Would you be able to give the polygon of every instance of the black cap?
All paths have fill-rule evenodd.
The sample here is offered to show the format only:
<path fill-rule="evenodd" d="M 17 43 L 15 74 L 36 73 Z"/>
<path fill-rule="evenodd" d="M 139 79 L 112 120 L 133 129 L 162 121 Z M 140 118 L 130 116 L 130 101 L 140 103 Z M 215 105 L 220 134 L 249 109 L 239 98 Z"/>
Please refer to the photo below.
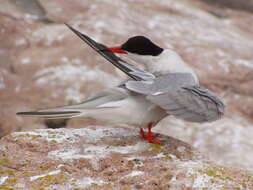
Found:
<path fill-rule="evenodd" d="M 131 53 L 134 53 L 140 55 L 149 55 L 156 56 L 162 53 L 163 49 L 155 44 L 150 40 L 144 36 L 136 36 L 129 38 L 121 47 L 121 49 Z"/>

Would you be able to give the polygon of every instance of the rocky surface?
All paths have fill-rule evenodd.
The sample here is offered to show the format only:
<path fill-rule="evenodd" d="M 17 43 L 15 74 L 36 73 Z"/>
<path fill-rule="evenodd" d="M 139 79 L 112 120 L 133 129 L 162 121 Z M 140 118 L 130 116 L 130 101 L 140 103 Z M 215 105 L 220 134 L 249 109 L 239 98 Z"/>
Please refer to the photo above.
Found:
<path fill-rule="evenodd" d="M 39 190 L 53 189 L 70 190 L 99 190 L 132 190 L 136 189 L 149 190 L 179 190 L 189 190 L 208 189 L 213 190 L 236 189 L 247 189 L 249 190 L 253 188 L 253 173 L 231 168 L 224 167 L 208 161 L 198 152 L 193 148 L 187 144 L 171 137 L 161 136 L 158 138 L 163 141 L 164 145 L 155 145 L 147 143 L 138 137 L 138 130 L 105 126 L 93 126 L 82 129 L 59 129 L 37 130 L 29 132 L 19 132 L 13 133 L 5 137 L 0 140 L 0 189 Z"/>
<path fill-rule="evenodd" d="M 58 124 L 50 123 L 36 119 L 16 117 L 16 112 L 76 103 L 98 90 L 115 85 L 124 78 L 124 75 L 95 53 L 62 24 L 66 22 L 100 42 L 110 45 L 120 44 L 133 35 L 146 35 L 164 47 L 174 48 L 196 71 L 202 84 L 223 98 L 227 106 L 226 116 L 222 120 L 208 124 L 194 124 L 180 121 L 170 117 L 157 126 L 157 131 L 183 140 L 195 147 L 212 160 L 219 164 L 246 168 L 248 170 L 253 170 L 253 144 L 252 140 L 253 136 L 253 53 L 253 26 L 252 1 L 242 0 L 239 6 L 236 0 L 225 1 L 219 0 L 214 1 L 202 0 L 132 1 L 95 0 L 91 1 L 76 0 L 70 1 L 59 0 L 55 1 L 47 0 L 39 1 L 42 8 L 25 8 L 29 0 L 20 0 L 18 6 L 15 0 L 0 0 L 0 118 L 0 137 L 14 131 L 24 131 L 51 126 L 57 127 L 62 126 L 80 128 L 98 121 L 82 120 L 72 120 Z M 48 18 L 52 23 L 44 22 L 31 16 L 32 12 L 39 17 Z"/>

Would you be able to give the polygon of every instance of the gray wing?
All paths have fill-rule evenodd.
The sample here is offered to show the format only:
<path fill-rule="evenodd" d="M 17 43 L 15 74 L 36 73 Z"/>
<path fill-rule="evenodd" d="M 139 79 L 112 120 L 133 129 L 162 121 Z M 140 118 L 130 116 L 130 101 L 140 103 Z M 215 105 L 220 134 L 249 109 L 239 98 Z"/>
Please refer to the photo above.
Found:
<path fill-rule="evenodd" d="M 125 87 L 132 91 L 146 95 L 146 99 L 159 106 L 165 110 L 168 114 L 173 115 L 184 120 L 194 122 L 200 122 L 213 121 L 219 119 L 224 113 L 224 109 L 225 107 L 222 101 L 207 90 L 199 86 L 194 80 L 193 75 L 186 73 L 170 73 L 160 77 L 158 77 L 152 81 L 128 81 Z"/>
<path fill-rule="evenodd" d="M 175 91 L 184 86 L 192 86 L 197 85 L 194 78 L 193 77 L 190 73 L 166 73 L 168 74 L 157 76 L 155 79 L 147 81 L 134 81 L 130 80 L 125 82 L 126 83 L 126 87 L 131 90 L 139 93 L 148 95 L 149 94 L 157 95 L 162 93 L 167 92 Z"/>
<path fill-rule="evenodd" d="M 135 80 L 151 80 L 155 78 L 156 77 L 152 74 L 148 72 L 142 70 L 137 67 L 126 62 L 117 56 L 112 52 L 108 50 L 106 46 L 100 43 L 98 43 L 89 37 L 87 35 L 83 34 L 67 24 L 65 25 L 70 28 L 71 32 L 72 31 L 80 38 L 86 43 L 93 49 L 110 62 L 115 66 L 126 74 L 130 77 Z"/>

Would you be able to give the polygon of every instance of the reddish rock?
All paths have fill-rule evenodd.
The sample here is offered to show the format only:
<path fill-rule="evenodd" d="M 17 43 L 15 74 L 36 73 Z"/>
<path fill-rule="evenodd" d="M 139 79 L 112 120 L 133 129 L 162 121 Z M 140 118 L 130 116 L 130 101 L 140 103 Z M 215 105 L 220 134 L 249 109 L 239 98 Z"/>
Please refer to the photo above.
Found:
<path fill-rule="evenodd" d="M 164 146 L 146 143 L 137 135 L 139 131 L 123 128 L 119 128 L 107 126 L 94 126 L 81 129 L 74 129 L 38 130 L 26 132 L 13 133 L 1 139 L 0 144 L 0 189 L 39 189 L 59 189 L 106 190 L 118 189 L 122 190 L 131 189 L 153 190 L 182 189 L 192 190 L 205 189 L 253 189 L 253 174 L 242 170 L 224 167 L 208 161 L 198 152 L 188 144 L 174 138 L 165 136 L 158 137 L 164 142 Z"/>

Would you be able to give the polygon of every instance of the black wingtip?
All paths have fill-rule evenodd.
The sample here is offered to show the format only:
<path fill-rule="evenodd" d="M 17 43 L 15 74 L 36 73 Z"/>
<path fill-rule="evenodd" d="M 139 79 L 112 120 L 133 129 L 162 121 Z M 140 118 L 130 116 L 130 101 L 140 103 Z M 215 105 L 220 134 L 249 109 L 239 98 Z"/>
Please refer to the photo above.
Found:
<path fill-rule="evenodd" d="M 79 35 L 81 34 L 82 35 L 84 34 L 82 34 L 78 31 L 68 24 L 66 23 L 64 23 L 70 30 Z"/>
<path fill-rule="evenodd" d="M 80 32 L 68 24 L 66 23 L 64 23 L 68 28 L 80 37 L 81 37 L 82 40 L 84 38 L 82 37 L 89 38 L 88 36 Z"/>
<path fill-rule="evenodd" d="M 72 30 L 76 30 L 68 24 L 66 23 L 64 23 L 66 26 Z"/>
<path fill-rule="evenodd" d="M 21 116 L 19 115 L 24 115 L 28 112 L 18 112 L 15 114 Z"/>
<path fill-rule="evenodd" d="M 16 115 L 23 116 L 38 116 L 49 115 L 53 115 L 68 114 L 77 114 L 81 112 L 77 111 L 66 111 L 52 112 L 53 111 L 49 112 L 42 112 L 33 111 L 29 112 L 17 112 Z"/>
<path fill-rule="evenodd" d="M 20 116 L 24 115 L 22 116 L 29 115 L 33 115 L 38 112 L 33 111 L 35 112 L 17 112 L 16 115 Z"/>
<path fill-rule="evenodd" d="M 66 26 L 81 39 L 85 42 L 92 48 L 96 51 L 99 51 L 100 47 L 99 49 L 99 44 L 95 41 L 90 38 L 86 35 L 73 28 L 73 27 L 65 23 Z"/>
<path fill-rule="evenodd" d="M 140 78 L 131 74 L 129 68 L 128 68 L 119 62 L 124 62 L 125 64 L 125 61 L 124 61 L 118 57 L 112 52 L 108 50 L 106 46 L 100 43 L 98 43 L 94 40 L 87 36 L 88 35 L 83 34 L 75 29 L 69 25 L 65 23 L 66 26 L 72 31 L 80 38 L 92 48 L 102 56 L 110 62 L 115 66 L 118 68 L 130 77 L 135 80 L 140 80 Z"/>

